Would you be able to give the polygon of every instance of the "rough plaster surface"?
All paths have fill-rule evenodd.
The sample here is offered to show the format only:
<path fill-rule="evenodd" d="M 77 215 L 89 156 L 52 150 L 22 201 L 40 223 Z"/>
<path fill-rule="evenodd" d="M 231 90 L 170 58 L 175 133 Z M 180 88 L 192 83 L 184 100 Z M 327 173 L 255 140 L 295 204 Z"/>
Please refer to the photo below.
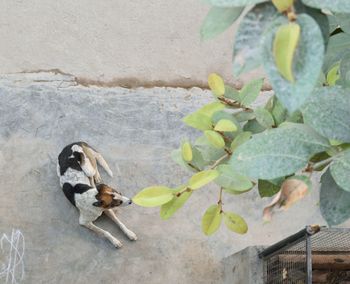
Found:
<path fill-rule="evenodd" d="M 120 218 L 138 235 L 139 241 L 130 242 L 110 220 L 103 218 L 96 223 L 119 238 L 124 244 L 122 249 L 116 251 L 109 243 L 78 224 L 78 214 L 61 192 L 56 174 L 55 163 L 57 155 L 63 146 L 73 141 L 84 140 L 99 149 L 105 156 L 115 174 L 113 180 L 105 176 L 105 181 L 118 187 L 126 195 L 131 197 L 144 187 L 156 184 L 178 185 L 190 176 L 170 160 L 170 150 L 178 146 L 181 137 L 196 137 L 198 133 L 185 127 L 179 119 L 209 100 L 211 96 L 207 92 L 197 88 L 189 90 L 170 88 L 137 89 L 109 88 L 89 88 L 77 86 L 69 76 L 47 74 L 5 75 L 0 78 L 0 173 L 1 187 L 0 210 L 0 233 L 10 233 L 13 228 L 21 230 L 26 242 L 24 261 L 25 269 L 25 283 L 223 283 L 223 270 L 222 259 L 250 245 L 269 245 L 299 230 L 307 224 L 324 224 L 317 204 L 318 190 L 314 190 L 309 196 L 286 212 L 276 215 L 271 224 L 264 225 L 261 219 L 262 208 L 270 201 L 260 199 L 256 191 L 240 196 L 224 196 L 224 208 L 244 215 L 249 225 L 249 232 L 243 236 L 230 233 L 223 225 L 213 237 L 205 237 L 200 230 L 201 217 L 208 206 L 216 202 L 219 192 L 213 184 L 195 193 L 184 207 L 170 221 L 162 221 L 158 215 L 158 209 L 148 209 L 132 206 L 120 210 Z M 2 254 L 0 261 L 6 261 L 6 257 Z M 266 99 L 266 94 L 261 94 L 261 100 Z"/>
<path fill-rule="evenodd" d="M 63 72 L 76 75 L 84 84 L 96 84 L 134 86 L 146 85 L 167 86 L 180 86 L 185 87 L 206 85 L 207 75 L 212 72 L 221 73 L 226 79 L 239 84 L 237 80 L 232 78 L 231 63 L 234 26 L 216 39 L 204 42 L 200 42 L 199 31 L 201 23 L 210 8 L 200 0 L 162 0 L 139 1 L 109 0 L 77 0 L 73 1 L 35 0 L 31 1 L 15 0 L 0 1 L 0 74 L 26 71 L 59 69 Z"/>

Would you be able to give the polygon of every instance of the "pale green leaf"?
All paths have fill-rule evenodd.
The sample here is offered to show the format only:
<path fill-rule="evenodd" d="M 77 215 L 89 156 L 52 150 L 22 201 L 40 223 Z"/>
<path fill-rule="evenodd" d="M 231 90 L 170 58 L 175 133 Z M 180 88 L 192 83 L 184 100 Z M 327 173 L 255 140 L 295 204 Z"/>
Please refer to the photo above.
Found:
<path fill-rule="evenodd" d="M 252 119 L 254 120 L 250 120 L 244 125 L 243 130 L 247 132 L 250 132 L 254 134 L 260 133 L 266 130 L 262 125 L 258 123 L 256 119 Z"/>
<path fill-rule="evenodd" d="M 350 192 L 350 150 L 348 150 L 343 152 L 338 156 L 335 159 L 331 164 L 330 166 L 330 170 L 334 180 L 340 188 L 341 188 L 346 191 Z"/>
<path fill-rule="evenodd" d="M 294 0 L 272 0 L 273 3 L 278 10 L 280 12 L 284 12 L 288 10 L 293 4 Z"/>
<path fill-rule="evenodd" d="M 198 112 L 205 115 L 209 117 L 213 117 L 211 116 L 216 112 L 221 110 L 225 108 L 225 105 L 219 102 L 212 102 L 214 103 L 210 103 L 204 106 L 197 111 Z"/>
<path fill-rule="evenodd" d="M 318 134 L 306 125 L 290 123 L 285 123 L 283 127 L 268 130 L 263 133 L 254 135 L 250 140 L 238 147 L 231 157 L 230 164 L 234 170 L 253 179 L 272 179 L 292 174 L 306 166 L 308 161 L 314 154 L 326 150 L 329 146 L 328 140 Z"/>
<path fill-rule="evenodd" d="M 302 108 L 304 122 L 309 125 L 322 135 L 330 139 L 343 141 L 344 142 L 350 142 L 350 90 L 337 87 L 323 87 L 316 90 L 313 95 Z"/>
<path fill-rule="evenodd" d="M 235 112 L 234 116 L 238 122 L 243 122 L 254 119 L 255 117 L 255 115 L 253 111 L 240 111 L 236 113 Z"/>
<path fill-rule="evenodd" d="M 225 147 L 225 142 L 222 136 L 218 133 L 214 131 L 210 130 L 206 130 L 204 133 L 209 142 L 216 148 L 220 149 Z"/>
<path fill-rule="evenodd" d="M 300 14 L 297 18 L 297 23 L 301 28 L 301 33 L 298 45 L 294 54 L 292 70 L 295 81 L 294 83 L 287 80 L 281 75 L 276 66 L 272 50 L 274 36 L 277 30 L 282 25 L 289 23 L 286 17 L 281 16 L 274 20 L 265 32 L 263 36 L 263 51 L 262 56 L 265 69 L 276 95 L 282 104 L 291 112 L 297 110 L 306 100 L 311 94 L 318 80 L 322 65 L 324 53 L 324 45 L 322 33 L 316 21 L 311 17 L 306 14 Z"/>
<path fill-rule="evenodd" d="M 240 92 L 240 101 L 242 105 L 246 106 L 250 106 L 257 98 L 260 93 L 261 89 L 263 85 L 263 79 L 256 79 L 258 80 L 253 80 L 244 86 Z"/>
<path fill-rule="evenodd" d="M 217 205 L 212 205 L 207 209 L 202 218 L 202 230 L 204 234 L 209 236 L 216 232 L 219 228 L 221 224 L 222 219 L 222 215 L 220 211 L 220 207 Z"/>
<path fill-rule="evenodd" d="M 341 61 L 342 58 L 347 55 L 350 50 L 350 34 L 343 33 L 339 33 L 330 37 L 325 56 L 323 65 L 323 69 L 326 74 L 332 66 Z"/>
<path fill-rule="evenodd" d="M 248 72 L 260 66 L 262 62 L 261 52 L 262 40 L 262 36 L 265 29 L 277 15 L 277 10 L 270 2 L 257 5 L 245 15 L 240 24 L 235 35 L 235 40 L 233 54 L 234 54 L 233 61 L 233 66 L 234 76 L 239 76 L 240 74 Z"/>
<path fill-rule="evenodd" d="M 204 131 L 212 128 L 211 118 L 208 116 L 203 114 L 203 113 L 196 111 L 198 112 L 195 112 L 186 116 L 183 120 L 186 124 L 194 128 Z"/>
<path fill-rule="evenodd" d="M 344 87 L 350 88 L 350 52 L 349 50 L 346 54 L 345 52 L 344 58 L 341 60 L 340 65 L 340 78 L 338 82 L 338 83 Z"/>
<path fill-rule="evenodd" d="M 224 212 L 224 222 L 227 227 L 227 228 L 236 233 L 240 234 L 244 234 L 248 231 L 248 227 L 247 224 L 243 218 L 237 214 L 230 212 Z"/>
<path fill-rule="evenodd" d="M 218 149 L 218 148 L 213 147 L 212 145 L 205 136 L 200 136 L 195 142 L 195 147 L 201 154 L 204 160 L 207 164 L 211 164 L 217 160 L 225 154 L 225 152 L 223 148 Z"/>
<path fill-rule="evenodd" d="M 259 124 L 266 128 L 271 128 L 274 124 L 274 120 L 270 112 L 264 108 L 260 107 L 257 107 L 254 112 L 257 120 Z"/>
<path fill-rule="evenodd" d="M 330 10 L 330 11 L 340 13 L 350 13 L 350 1 L 346 0 L 301 0 L 304 4 L 314 8 Z"/>
<path fill-rule="evenodd" d="M 240 15 L 243 10 L 243 7 L 224 8 L 218 7 L 212 7 L 203 22 L 200 30 L 201 38 L 204 40 L 212 38 L 222 33 L 234 23 Z"/>
<path fill-rule="evenodd" d="M 293 60 L 297 45 L 299 41 L 300 35 L 300 27 L 297 23 L 293 22 L 281 26 L 277 29 L 273 45 L 273 51 L 276 67 L 283 77 L 289 81 L 294 83 L 293 66 Z"/>
<path fill-rule="evenodd" d="M 242 132 L 237 136 L 235 138 L 232 142 L 230 147 L 233 153 L 236 149 L 236 148 L 248 141 L 251 138 L 252 134 L 252 133 L 248 131 L 249 132 Z"/>
<path fill-rule="evenodd" d="M 192 165 L 197 168 L 201 170 L 207 165 L 210 163 L 206 161 L 205 161 L 202 156 L 201 152 L 195 147 L 192 147 L 192 159 L 190 163 Z M 181 149 L 176 149 L 171 152 L 171 156 L 172 160 L 185 169 L 191 171 L 191 172 L 195 171 L 196 172 L 197 170 L 189 165 L 189 163 L 184 160 L 182 156 L 182 152 Z"/>
<path fill-rule="evenodd" d="M 160 206 L 170 201 L 174 196 L 174 191 L 167 187 L 163 186 L 153 186 L 144 189 L 137 193 L 132 199 L 134 203 L 140 206 L 147 207 L 155 207 Z"/>
<path fill-rule="evenodd" d="M 329 169 L 321 177 L 320 203 L 321 213 L 323 217 L 327 222 L 331 226 L 337 225 L 342 223 L 350 218 L 350 192 L 345 191 L 337 185 L 332 176 Z"/>
<path fill-rule="evenodd" d="M 192 194 L 192 191 L 187 191 L 183 193 L 179 196 L 179 197 L 175 195 L 172 200 L 167 203 L 162 205 L 161 207 L 160 214 L 161 218 L 165 220 L 169 219 L 176 211 L 182 207 Z"/>
<path fill-rule="evenodd" d="M 223 164 L 218 166 L 217 169 L 220 174 L 215 180 L 215 183 L 225 188 L 236 191 L 246 191 L 252 188 L 254 186 L 253 185 L 249 178 L 236 172 L 237 171 L 233 171 L 231 166 Z"/>
<path fill-rule="evenodd" d="M 224 95 L 225 91 L 225 85 L 223 80 L 218 74 L 214 73 L 213 73 L 209 75 L 208 79 L 208 83 L 209 87 L 215 96 L 219 97 Z"/>
<path fill-rule="evenodd" d="M 182 157 L 184 160 L 184 161 L 188 162 L 192 161 L 193 157 L 192 148 L 190 143 L 189 142 L 186 142 L 182 143 L 181 147 Z"/>
<path fill-rule="evenodd" d="M 228 98 L 235 101 L 239 101 L 240 99 L 239 95 L 239 91 L 230 86 L 226 85 L 225 86 L 225 92 L 224 97 L 227 98 Z"/>
<path fill-rule="evenodd" d="M 340 65 L 338 62 L 337 64 L 332 67 L 327 74 L 326 79 L 327 84 L 330 86 L 334 86 L 340 77 L 339 71 Z"/>
<path fill-rule="evenodd" d="M 218 122 L 215 126 L 214 130 L 219 131 L 228 132 L 232 132 L 237 131 L 237 127 L 231 120 L 223 119 L 222 119 L 218 121 Z"/>
<path fill-rule="evenodd" d="M 193 190 L 200 188 L 206 185 L 214 180 L 219 176 L 219 172 L 216 170 L 206 170 L 204 171 L 198 172 L 198 173 L 192 176 L 189 182 L 188 186 Z"/>

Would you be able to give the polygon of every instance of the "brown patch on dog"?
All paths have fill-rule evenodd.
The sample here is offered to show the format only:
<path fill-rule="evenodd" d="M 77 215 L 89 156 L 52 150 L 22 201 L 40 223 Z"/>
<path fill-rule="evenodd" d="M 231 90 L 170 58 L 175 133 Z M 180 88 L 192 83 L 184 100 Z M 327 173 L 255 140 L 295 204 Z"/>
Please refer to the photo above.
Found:
<path fill-rule="evenodd" d="M 99 193 L 96 195 L 96 199 L 102 203 L 101 207 L 108 209 L 111 208 L 118 206 L 122 204 L 122 201 L 120 200 L 113 199 L 114 195 L 113 193 L 117 193 L 115 190 L 108 186 L 104 184 L 100 184 L 96 187 Z"/>

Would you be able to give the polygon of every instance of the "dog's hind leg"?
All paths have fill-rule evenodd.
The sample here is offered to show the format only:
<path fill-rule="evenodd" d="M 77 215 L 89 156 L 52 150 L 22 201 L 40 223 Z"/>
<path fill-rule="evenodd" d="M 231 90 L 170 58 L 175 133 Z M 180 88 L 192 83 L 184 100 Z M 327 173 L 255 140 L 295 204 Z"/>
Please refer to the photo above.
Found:
<path fill-rule="evenodd" d="M 127 228 L 117 217 L 112 209 L 109 209 L 104 211 L 104 213 L 116 223 L 125 234 L 130 240 L 137 240 L 137 238 L 136 234 Z"/>
<path fill-rule="evenodd" d="M 107 172 L 110 177 L 113 177 L 113 174 L 107 163 L 101 154 L 95 151 L 93 152 L 95 157 L 97 161 L 103 169 Z"/>
<path fill-rule="evenodd" d="M 84 226 L 89 229 L 95 232 L 99 235 L 104 237 L 110 241 L 116 248 L 118 248 L 122 247 L 122 243 L 108 232 L 98 227 L 91 222 L 86 222 L 79 220 L 80 225 Z"/>

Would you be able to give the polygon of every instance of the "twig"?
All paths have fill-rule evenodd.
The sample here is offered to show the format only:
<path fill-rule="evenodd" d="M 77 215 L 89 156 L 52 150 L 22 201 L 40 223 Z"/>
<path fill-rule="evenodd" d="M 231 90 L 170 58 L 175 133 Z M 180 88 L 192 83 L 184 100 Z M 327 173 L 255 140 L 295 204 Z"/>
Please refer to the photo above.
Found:
<path fill-rule="evenodd" d="M 224 97 L 218 97 L 219 100 L 224 103 L 228 105 L 229 106 L 236 108 L 242 108 L 244 110 L 251 110 L 253 109 L 244 106 L 238 102 Z"/>
<path fill-rule="evenodd" d="M 229 157 L 231 155 L 227 153 L 221 157 L 217 160 L 215 162 L 210 168 L 211 169 L 213 169 L 225 159 Z"/>
<path fill-rule="evenodd" d="M 222 199 L 222 193 L 223 189 L 224 188 L 220 187 L 219 195 L 219 199 L 218 204 L 220 208 L 220 213 L 222 213 L 223 212 L 222 207 L 223 204 Z"/>

